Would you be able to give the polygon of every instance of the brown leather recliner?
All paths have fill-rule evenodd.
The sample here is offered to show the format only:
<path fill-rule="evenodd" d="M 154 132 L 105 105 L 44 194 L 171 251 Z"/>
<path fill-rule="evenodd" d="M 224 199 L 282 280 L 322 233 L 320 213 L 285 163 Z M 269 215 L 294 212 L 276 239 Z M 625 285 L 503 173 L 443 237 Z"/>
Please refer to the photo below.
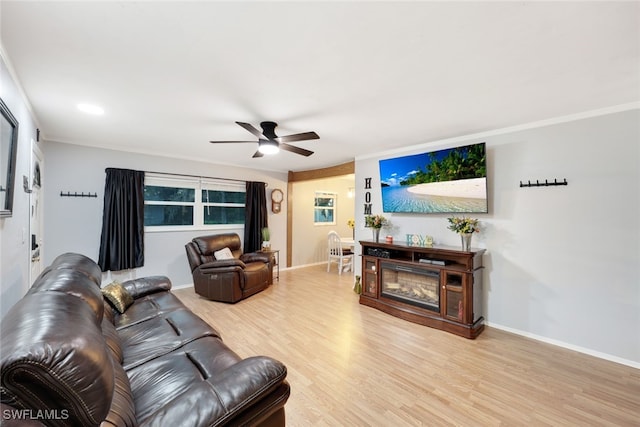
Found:
<path fill-rule="evenodd" d="M 269 254 L 257 252 L 243 254 L 239 235 L 235 233 L 222 234 L 197 237 L 185 245 L 187 256 L 193 276 L 195 292 L 204 297 L 216 301 L 235 303 L 263 290 L 272 284 L 272 258 Z M 216 259 L 215 253 L 228 247 L 233 257 L 229 259 Z"/>

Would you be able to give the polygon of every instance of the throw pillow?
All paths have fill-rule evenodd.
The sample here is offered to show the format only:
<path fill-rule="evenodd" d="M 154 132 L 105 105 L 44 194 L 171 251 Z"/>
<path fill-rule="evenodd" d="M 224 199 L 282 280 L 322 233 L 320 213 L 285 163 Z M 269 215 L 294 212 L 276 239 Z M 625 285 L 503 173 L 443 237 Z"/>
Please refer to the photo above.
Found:
<path fill-rule="evenodd" d="M 126 290 L 122 284 L 116 281 L 114 281 L 101 289 L 103 295 L 120 314 L 124 313 L 129 306 L 133 304 L 134 300 L 130 293 Z"/>
<path fill-rule="evenodd" d="M 214 252 L 214 257 L 215 255 L 216 260 L 220 260 L 233 259 L 234 257 L 231 251 L 228 247 L 226 247 L 218 251 Z"/>

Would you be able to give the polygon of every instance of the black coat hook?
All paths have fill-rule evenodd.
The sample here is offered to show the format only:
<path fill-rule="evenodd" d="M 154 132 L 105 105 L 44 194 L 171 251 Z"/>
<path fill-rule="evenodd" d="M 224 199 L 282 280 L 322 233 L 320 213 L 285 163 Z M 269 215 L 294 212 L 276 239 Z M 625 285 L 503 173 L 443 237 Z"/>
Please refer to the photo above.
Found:
<path fill-rule="evenodd" d="M 540 187 L 544 186 L 546 187 L 550 186 L 569 185 L 565 177 L 562 182 L 555 178 L 552 183 L 549 179 L 545 179 L 543 183 L 539 179 L 534 182 L 536 183 L 532 183 L 529 179 L 526 184 L 521 181 L 520 182 L 520 187 Z"/>

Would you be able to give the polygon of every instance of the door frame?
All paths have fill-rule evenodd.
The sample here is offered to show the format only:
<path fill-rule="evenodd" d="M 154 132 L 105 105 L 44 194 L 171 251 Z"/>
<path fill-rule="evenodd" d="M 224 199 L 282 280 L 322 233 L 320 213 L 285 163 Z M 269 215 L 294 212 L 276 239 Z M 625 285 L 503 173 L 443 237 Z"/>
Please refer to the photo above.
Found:
<path fill-rule="evenodd" d="M 44 155 L 36 142 L 32 138 L 31 143 L 30 165 L 28 189 L 25 184 L 25 189 L 29 194 L 29 232 L 28 236 L 29 256 L 29 282 L 31 285 L 43 269 L 44 243 L 43 237 L 44 233 L 44 213 L 43 204 L 44 194 L 43 187 Z M 34 234 L 38 252 L 34 252 L 32 245 Z M 36 164 L 38 172 L 36 175 Z"/>
<path fill-rule="evenodd" d="M 291 171 L 288 172 L 287 190 L 287 251 L 286 267 L 291 267 L 293 252 L 292 254 L 293 238 L 292 230 L 293 226 L 293 202 L 294 198 L 293 189 L 293 184 L 297 182 L 327 178 L 352 174 L 355 174 L 355 161 L 345 163 L 331 167 L 311 170 L 295 172 Z"/>

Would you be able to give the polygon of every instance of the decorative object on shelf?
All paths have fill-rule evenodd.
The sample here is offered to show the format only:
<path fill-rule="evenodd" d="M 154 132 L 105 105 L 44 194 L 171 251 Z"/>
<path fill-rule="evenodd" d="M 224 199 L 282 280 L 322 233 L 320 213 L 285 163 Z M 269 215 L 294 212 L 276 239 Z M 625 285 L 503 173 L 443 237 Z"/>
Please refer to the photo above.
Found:
<path fill-rule="evenodd" d="M 355 277 L 355 281 L 353 289 L 356 294 L 361 294 L 362 290 L 361 281 L 361 276 L 357 275 Z"/>
<path fill-rule="evenodd" d="M 449 223 L 448 229 L 449 229 L 461 235 L 462 251 L 470 251 L 471 245 L 471 238 L 473 234 L 480 231 L 479 226 L 479 221 L 476 219 L 465 217 L 449 217 L 447 219 Z"/>
<path fill-rule="evenodd" d="M 374 242 L 379 242 L 379 237 L 380 229 L 384 227 L 388 226 L 388 220 L 383 216 L 379 214 L 374 215 L 367 215 L 365 218 L 365 226 L 372 228 Z"/>
<path fill-rule="evenodd" d="M 433 247 L 433 245 L 434 241 L 432 236 L 428 235 L 426 237 L 425 235 L 424 246 L 427 247 Z"/>
<path fill-rule="evenodd" d="M 428 235 L 424 235 L 424 236 L 416 234 L 406 234 L 406 242 L 407 246 L 426 247 L 433 247 L 433 237 Z"/>
<path fill-rule="evenodd" d="M 352 232 L 352 238 L 356 239 L 355 238 L 355 220 L 353 219 L 349 219 L 347 222 L 348 227 L 351 228 Z"/>
<path fill-rule="evenodd" d="M 388 234 L 385 238 L 385 243 L 389 244 L 393 244 L 393 236 L 389 235 Z"/>
<path fill-rule="evenodd" d="M 263 240 L 262 245 L 262 250 L 265 251 L 269 251 L 271 247 L 270 242 L 270 231 L 268 227 L 264 227 L 261 231 L 262 236 Z"/>

